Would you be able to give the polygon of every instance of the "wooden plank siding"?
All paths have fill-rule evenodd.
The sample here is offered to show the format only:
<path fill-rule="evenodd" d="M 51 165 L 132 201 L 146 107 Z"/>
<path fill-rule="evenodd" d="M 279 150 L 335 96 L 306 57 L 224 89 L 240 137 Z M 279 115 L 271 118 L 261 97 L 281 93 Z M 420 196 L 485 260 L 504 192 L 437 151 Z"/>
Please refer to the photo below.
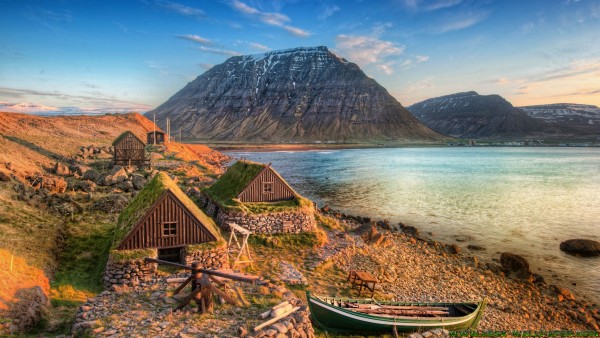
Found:
<path fill-rule="evenodd" d="M 258 174 L 238 196 L 239 200 L 242 202 L 273 202 L 294 199 L 296 194 L 292 188 L 276 173 L 275 173 L 271 167 L 265 165 L 265 168 Z M 264 183 L 272 183 L 271 188 L 271 192 L 264 192 Z"/>
<path fill-rule="evenodd" d="M 141 164 L 145 162 L 145 143 L 142 141 L 132 133 L 128 131 L 128 134 L 117 142 L 114 146 L 114 163 L 120 165 L 136 164 Z"/>
<path fill-rule="evenodd" d="M 125 238 L 118 248 L 122 250 L 149 248 L 168 248 L 182 246 L 192 244 L 197 244 L 216 240 L 212 234 L 204 227 L 170 191 L 166 191 L 162 195 L 135 227 L 133 231 Z M 176 235 L 165 236 L 163 232 L 164 222 L 176 222 L 175 229 Z"/>

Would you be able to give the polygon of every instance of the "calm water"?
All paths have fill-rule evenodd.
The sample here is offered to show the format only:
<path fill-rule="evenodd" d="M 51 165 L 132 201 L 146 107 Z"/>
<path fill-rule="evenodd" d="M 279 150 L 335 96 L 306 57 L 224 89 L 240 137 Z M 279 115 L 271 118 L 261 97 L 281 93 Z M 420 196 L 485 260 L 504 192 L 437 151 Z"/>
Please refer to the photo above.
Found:
<path fill-rule="evenodd" d="M 468 241 L 458 245 L 477 244 L 486 247 L 486 252 L 476 254 L 488 258 L 499 258 L 499 253 L 505 251 L 521 254 L 529 260 L 532 270 L 544 276 L 548 282 L 564 286 L 600 301 L 600 258 L 578 258 L 567 255 L 559 250 L 560 241 L 573 238 L 585 238 L 600 240 L 600 148 L 398 148 L 394 149 L 371 149 L 292 152 L 230 153 L 235 157 L 243 156 L 249 159 L 272 164 L 300 193 L 318 202 L 320 206 L 325 204 L 349 214 L 367 216 L 416 226 L 423 232 L 433 232 L 435 239 L 454 244 L 457 236 L 468 237 Z"/>

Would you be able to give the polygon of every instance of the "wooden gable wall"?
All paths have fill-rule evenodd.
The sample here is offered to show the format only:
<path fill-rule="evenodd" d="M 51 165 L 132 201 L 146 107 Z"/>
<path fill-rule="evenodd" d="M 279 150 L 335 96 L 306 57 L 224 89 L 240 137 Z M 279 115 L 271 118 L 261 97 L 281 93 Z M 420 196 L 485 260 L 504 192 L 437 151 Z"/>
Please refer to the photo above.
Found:
<path fill-rule="evenodd" d="M 118 248 L 123 250 L 147 248 L 165 248 L 182 246 L 192 244 L 197 244 L 216 240 L 212 234 L 205 228 L 197 218 L 192 215 L 189 211 L 170 191 L 166 191 L 136 226 L 134 230 L 125 238 Z M 174 228 L 174 234 L 165 235 L 165 223 L 175 223 Z"/>
<path fill-rule="evenodd" d="M 118 141 L 114 146 L 114 162 L 119 165 L 138 164 L 145 162 L 145 144 L 131 132 L 128 132 L 125 136 Z"/>
<path fill-rule="evenodd" d="M 241 202 L 272 202 L 295 199 L 295 193 L 281 177 L 275 173 L 271 167 L 266 167 L 257 176 L 238 196 Z M 271 192 L 265 192 L 265 185 L 271 183 Z"/>

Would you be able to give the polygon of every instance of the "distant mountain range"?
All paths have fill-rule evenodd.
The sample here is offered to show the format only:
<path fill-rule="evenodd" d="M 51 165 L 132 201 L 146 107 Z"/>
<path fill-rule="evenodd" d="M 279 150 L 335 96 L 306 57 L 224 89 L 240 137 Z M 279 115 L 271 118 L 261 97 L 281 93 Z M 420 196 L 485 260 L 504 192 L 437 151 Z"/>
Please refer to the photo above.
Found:
<path fill-rule="evenodd" d="M 59 107 L 47 106 L 28 102 L 24 103 L 18 103 L 0 102 L 0 112 L 4 112 L 23 113 L 37 115 L 47 116 L 62 115 L 60 116 L 69 115 L 101 115 L 109 113 L 123 114 L 131 112 L 131 110 L 115 109 L 85 109 L 77 107 Z"/>
<path fill-rule="evenodd" d="M 408 107 L 410 112 L 432 129 L 446 135 L 458 138 L 512 140 L 530 138 L 576 138 L 600 135 L 600 110 L 595 106 L 571 104 L 558 104 L 522 107 L 515 107 L 499 95 L 480 95 L 473 91 L 432 98 L 415 104 Z"/>
<path fill-rule="evenodd" d="M 358 66 L 332 53 L 325 46 L 274 51 L 263 54 L 232 57 L 202 74 L 153 111 L 146 114 L 150 119 L 155 113 L 159 124 L 164 130 L 167 117 L 171 122 L 171 130 L 177 132 L 181 129 L 184 137 L 215 141 L 284 143 L 303 142 L 373 142 L 380 143 L 433 142 L 446 139 L 427 127 L 412 115 L 376 81 L 366 76 Z"/>

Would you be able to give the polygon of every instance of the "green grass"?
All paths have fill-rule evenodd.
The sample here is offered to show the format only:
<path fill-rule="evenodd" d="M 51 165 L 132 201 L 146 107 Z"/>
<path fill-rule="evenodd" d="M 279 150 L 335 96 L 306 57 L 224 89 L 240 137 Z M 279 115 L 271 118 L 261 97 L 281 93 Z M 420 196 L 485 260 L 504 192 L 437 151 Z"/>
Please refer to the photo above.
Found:
<path fill-rule="evenodd" d="M 146 257 L 157 257 L 157 249 L 153 248 L 143 248 L 145 249 L 125 250 L 115 250 L 111 251 L 110 255 L 112 259 L 115 263 L 123 263 L 129 261 L 142 259 Z"/>
<path fill-rule="evenodd" d="M 284 234 L 262 235 L 257 234 L 250 236 L 248 240 L 251 245 L 277 249 L 296 250 L 314 248 L 318 247 L 325 243 L 327 239 L 325 234 L 320 230 L 310 232 L 304 232 L 297 234 Z"/>
<path fill-rule="evenodd" d="M 68 237 L 64 249 L 59 257 L 60 267 L 55 276 L 52 286 L 57 289 L 62 286 L 70 286 L 77 290 L 88 291 L 86 292 L 96 293 L 102 291 L 102 277 L 107 259 L 113 235 L 114 223 L 110 222 L 106 223 L 93 214 L 91 215 L 84 215 L 73 221 L 67 223 L 67 229 Z"/>
<path fill-rule="evenodd" d="M 271 203 L 245 203 L 239 207 L 242 208 L 247 212 L 253 214 L 283 212 L 305 207 L 311 207 L 312 203 L 311 201 L 302 197 L 297 197 L 292 200 L 283 201 Z"/>

